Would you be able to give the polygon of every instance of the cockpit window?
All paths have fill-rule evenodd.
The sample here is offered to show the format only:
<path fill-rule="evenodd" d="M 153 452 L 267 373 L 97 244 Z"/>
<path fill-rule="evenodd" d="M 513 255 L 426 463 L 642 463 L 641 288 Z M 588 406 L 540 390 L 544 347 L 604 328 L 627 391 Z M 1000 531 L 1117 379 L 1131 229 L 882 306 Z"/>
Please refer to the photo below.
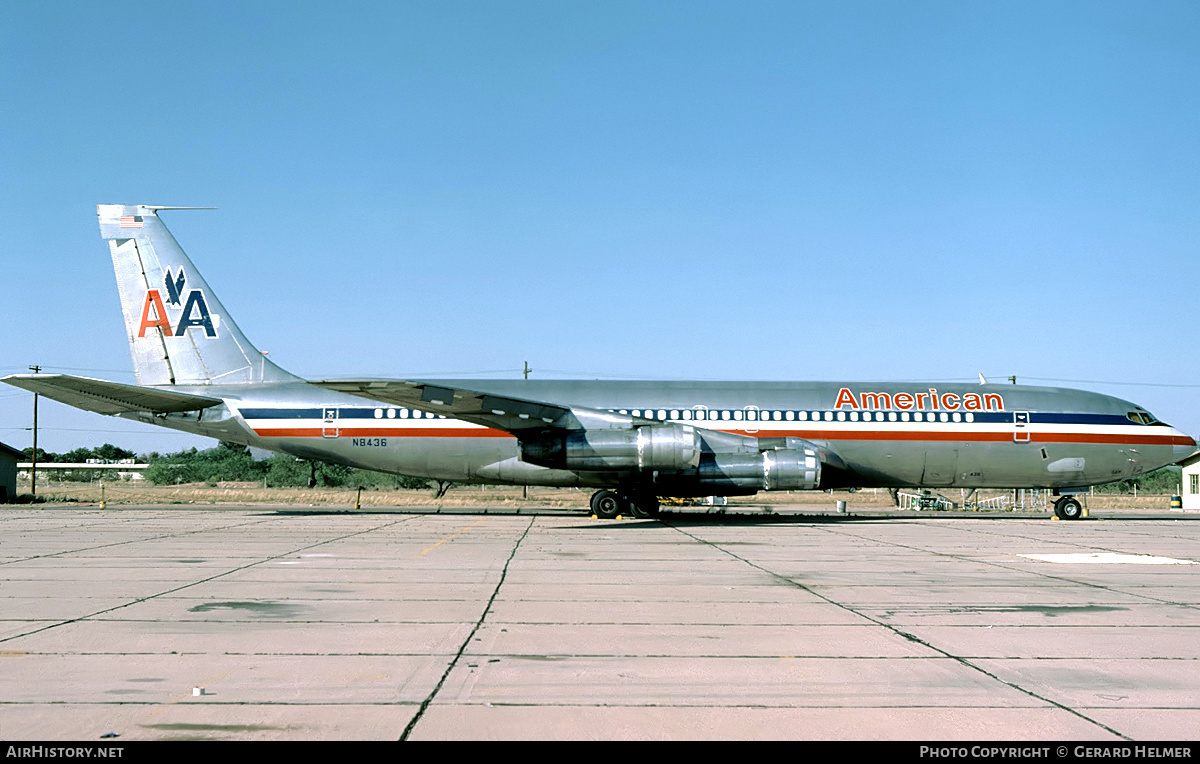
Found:
<path fill-rule="evenodd" d="M 1152 415 L 1147 412 L 1141 411 L 1127 412 L 1127 418 L 1136 423 L 1150 425 L 1159 423 L 1159 421 Z"/>

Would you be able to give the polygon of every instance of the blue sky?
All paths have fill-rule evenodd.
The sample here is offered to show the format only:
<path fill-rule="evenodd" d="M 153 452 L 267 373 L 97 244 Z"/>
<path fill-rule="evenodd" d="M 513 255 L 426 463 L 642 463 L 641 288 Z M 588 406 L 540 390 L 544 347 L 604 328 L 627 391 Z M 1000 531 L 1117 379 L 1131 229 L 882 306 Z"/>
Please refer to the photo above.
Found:
<path fill-rule="evenodd" d="M 163 217 L 247 335 L 284 367 L 306 376 L 517 376 L 524 360 L 542 377 L 905 380 L 1003 379 L 1081 387 L 1133 399 L 1193 435 L 1200 435 L 1200 366 L 1190 351 L 1200 203 L 1200 5 L 1193 3 L 766 2 L 169 3 L 139 8 L 96 3 L 8 3 L 0 8 L 0 200 L 20 226 L 1 259 L 5 267 L 0 374 L 40 364 L 48 370 L 133 381 L 109 259 L 95 223 L 97 202 L 216 206 L 216 211 L 164 213 Z M 143 452 L 212 445 L 208 441 L 43 403 L 39 445 L 57 451 L 109 441 Z M 0 390 L 0 441 L 29 446 L 30 395 Z"/>

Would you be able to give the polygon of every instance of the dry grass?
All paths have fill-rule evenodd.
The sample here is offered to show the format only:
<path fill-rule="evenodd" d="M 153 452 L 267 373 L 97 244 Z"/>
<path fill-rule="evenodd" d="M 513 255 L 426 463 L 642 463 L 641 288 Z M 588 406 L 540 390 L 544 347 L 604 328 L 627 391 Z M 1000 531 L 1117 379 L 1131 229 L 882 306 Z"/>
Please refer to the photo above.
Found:
<path fill-rule="evenodd" d="M 53 503 L 98 502 L 102 499 L 111 504 L 257 504 L 336 507 L 353 507 L 359 494 L 354 488 L 265 488 L 249 483 L 227 483 L 212 487 L 202 483 L 173 486 L 158 486 L 135 482 L 118 481 L 104 484 L 103 493 L 99 484 L 38 485 L 38 497 Z M 453 486 L 442 499 L 435 499 L 432 490 L 362 490 L 361 506 L 391 507 L 440 505 L 462 507 L 524 506 L 586 509 L 593 489 L 575 489 L 530 487 L 526 499 L 520 487 L 486 486 Z M 753 497 L 732 497 L 731 505 L 830 505 L 844 499 L 852 507 L 888 508 L 893 504 L 885 489 L 865 489 L 854 493 L 840 492 L 803 491 L 763 494 Z M 1087 505 L 1096 508 L 1169 508 L 1170 496 L 1148 496 L 1091 495 L 1086 498 Z M 943 492 L 948 498 L 960 502 L 961 492 L 955 490 Z M 1012 492 L 992 491 L 979 493 L 981 498 Z M 28 493 L 28 484 L 18 486 L 19 493 Z"/>
<path fill-rule="evenodd" d="M 159 486 L 135 482 L 105 483 L 103 491 L 99 485 L 65 483 L 61 485 L 39 486 L 38 495 L 50 502 L 99 502 L 102 498 L 109 504 L 258 504 L 312 506 L 353 506 L 360 493 L 354 488 L 264 488 L 259 485 L 236 483 L 212 486 L 201 483 Z M 592 492 L 574 489 L 529 488 L 529 499 L 522 498 L 522 488 L 465 486 L 452 488 L 437 503 L 458 506 L 516 506 L 585 507 Z M 385 490 L 363 489 L 360 500 L 362 506 L 423 506 L 435 502 L 433 490 Z M 18 486 L 20 493 L 28 493 L 28 485 Z"/>

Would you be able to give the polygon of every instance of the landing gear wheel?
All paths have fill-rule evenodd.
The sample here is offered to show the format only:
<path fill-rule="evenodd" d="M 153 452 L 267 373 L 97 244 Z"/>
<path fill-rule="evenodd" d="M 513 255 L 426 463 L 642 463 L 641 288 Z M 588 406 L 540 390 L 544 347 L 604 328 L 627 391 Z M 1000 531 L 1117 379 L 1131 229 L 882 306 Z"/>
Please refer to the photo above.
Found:
<path fill-rule="evenodd" d="M 1076 520 L 1082 518 L 1082 507 L 1079 501 L 1072 497 L 1061 497 L 1055 502 L 1054 511 L 1055 516 L 1062 520 Z"/>
<path fill-rule="evenodd" d="M 593 514 L 602 519 L 613 519 L 624 513 L 626 502 L 617 492 L 610 490 L 601 490 L 592 495 L 590 504 Z"/>
<path fill-rule="evenodd" d="M 659 512 L 659 502 L 657 497 L 653 495 L 643 494 L 630 494 L 629 503 L 632 514 L 635 518 L 645 519 L 657 516 Z"/>

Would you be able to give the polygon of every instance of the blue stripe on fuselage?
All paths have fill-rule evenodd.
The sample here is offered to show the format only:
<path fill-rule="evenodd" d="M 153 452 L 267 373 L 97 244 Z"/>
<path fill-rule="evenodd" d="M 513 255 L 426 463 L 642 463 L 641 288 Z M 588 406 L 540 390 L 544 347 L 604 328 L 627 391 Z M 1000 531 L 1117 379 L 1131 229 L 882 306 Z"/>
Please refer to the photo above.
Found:
<path fill-rule="evenodd" d="M 1123 425 L 1141 425 L 1122 415 L 1106 414 L 1040 412 L 1029 412 L 1030 424 Z M 245 419 L 299 419 L 324 419 L 326 409 L 322 408 L 246 408 L 239 411 Z M 975 424 L 1013 424 L 1013 412 L 912 411 L 903 413 L 939 414 L 946 413 L 971 413 Z M 357 408 L 335 406 L 338 419 L 378 419 L 375 413 L 379 407 Z M 775 424 L 793 423 L 802 420 L 759 420 L 760 422 Z M 827 410 L 796 409 L 807 414 L 818 413 L 823 417 Z M 875 414 L 902 413 L 897 410 L 865 412 Z M 384 410 L 391 408 L 399 411 L 400 407 L 387 406 Z M 971 424 L 964 420 L 955 424 Z M 724 424 L 725 419 L 712 424 Z M 839 411 L 829 410 L 836 415 Z M 633 407 L 623 407 L 628 411 Z M 685 421 L 671 419 L 672 422 Z M 667 409 L 681 411 L 686 409 Z"/>

